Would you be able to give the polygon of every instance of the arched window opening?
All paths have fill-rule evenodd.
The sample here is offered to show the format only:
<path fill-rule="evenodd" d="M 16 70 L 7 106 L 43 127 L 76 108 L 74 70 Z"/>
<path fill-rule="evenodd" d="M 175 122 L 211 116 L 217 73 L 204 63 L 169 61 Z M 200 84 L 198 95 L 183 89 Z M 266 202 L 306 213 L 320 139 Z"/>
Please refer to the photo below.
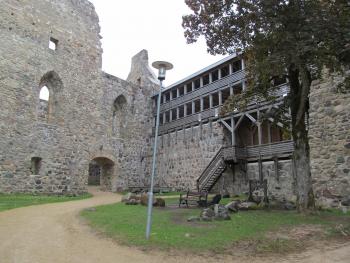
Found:
<path fill-rule="evenodd" d="M 39 94 L 40 100 L 47 101 L 48 103 L 49 99 L 49 91 L 47 87 L 48 86 L 43 86 L 40 91 L 40 96 Z"/>
<path fill-rule="evenodd" d="M 63 91 L 63 84 L 60 78 L 56 72 L 50 71 L 43 76 L 40 81 L 39 86 L 39 95 L 38 116 L 38 120 L 44 122 L 53 122 L 58 123 L 61 119 L 62 111 L 61 104 L 64 99 L 62 89 Z"/>
<path fill-rule="evenodd" d="M 50 94 L 49 90 L 47 86 L 43 86 L 40 91 L 39 98 L 40 99 L 39 104 L 39 119 L 43 121 L 44 121 L 48 120 L 49 116 L 49 102 Z"/>
<path fill-rule="evenodd" d="M 117 134 L 121 135 L 123 134 L 127 124 L 127 101 L 125 97 L 126 96 L 120 95 L 115 100 L 113 104 L 113 124 L 112 122 L 113 128 L 113 135 L 117 135 Z"/>

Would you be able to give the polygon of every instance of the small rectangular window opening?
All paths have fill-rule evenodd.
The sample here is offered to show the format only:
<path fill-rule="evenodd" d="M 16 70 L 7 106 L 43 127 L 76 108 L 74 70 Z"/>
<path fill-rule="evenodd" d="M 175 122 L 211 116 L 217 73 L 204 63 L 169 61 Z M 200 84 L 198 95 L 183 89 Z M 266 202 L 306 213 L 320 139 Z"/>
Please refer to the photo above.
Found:
<path fill-rule="evenodd" d="M 172 114 L 172 121 L 177 120 L 177 109 L 176 108 L 171 110 Z"/>
<path fill-rule="evenodd" d="M 243 89 L 242 83 L 238 84 L 233 86 L 233 93 L 234 95 L 238 95 L 242 93 Z"/>
<path fill-rule="evenodd" d="M 195 113 L 197 113 L 201 111 L 200 100 L 196 100 L 195 102 L 194 100 L 195 108 Z"/>
<path fill-rule="evenodd" d="M 186 116 L 188 116 L 192 114 L 192 102 L 188 103 L 186 105 Z"/>
<path fill-rule="evenodd" d="M 215 107 L 219 106 L 219 94 L 218 93 L 214 93 L 213 95 L 212 93 L 212 97 L 213 105 L 211 106 Z"/>
<path fill-rule="evenodd" d="M 186 84 L 187 89 L 187 93 L 192 92 L 192 83 L 187 83 L 189 84 Z"/>
<path fill-rule="evenodd" d="M 172 92 L 172 99 L 176 99 L 177 97 L 177 89 L 174 89 L 170 92 Z"/>
<path fill-rule="evenodd" d="M 232 72 L 234 73 L 238 71 L 242 70 L 242 60 L 238 60 L 238 61 L 233 62 L 232 68 Z"/>
<path fill-rule="evenodd" d="M 212 72 L 212 82 L 217 81 L 219 77 L 218 70 L 216 70 Z"/>
<path fill-rule="evenodd" d="M 203 78 L 203 86 L 210 84 L 209 83 L 209 75 L 205 75 Z"/>
<path fill-rule="evenodd" d="M 194 82 L 194 88 L 196 89 L 200 88 L 200 79 L 196 79 Z"/>
<path fill-rule="evenodd" d="M 229 66 L 227 65 L 222 68 L 221 69 L 221 77 L 223 78 L 229 75 Z"/>
<path fill-rule="evenodd" d="M 179 118 L 183 118 L 184 116 L 184 105 L 183 105 L 179 107 Z"/>
<path fill-rule="evenodd" d="M 222 103 L 224 104 L 227 99 L 229 98 L 230 94 L 230 88 L 225 88 L 227 89 L 222 90 Z"/>
<path fill-rule="evenodd" d="M 49 45 L 49 49 L 53 50 L 57 50 L 58 42 L 58 40 L 51 37 L 50 36 Z"/>
<path fill-rule="evenodd" d="M 210 98 L 211 97 L 207 96 L 203 98 L 203 110 L 206 110 L 210 108 Z"/>
<path fill-rule="evenodd" d="M 165 114 L 165 123 L 169 123 L 170 121 L 170 111 L 167 111 Z"/>
<path fill-rule="evenodd" d="M 42 159 L 43 158 L 37 157 L 32 157 L 31 160 L 31 173 L 34 175 L 39 175 L 41 167 Z"/>
<path fill-rule="evenodd" d="M 166 92 L 168 93 L 165 93 L 165 102 L 171 101 L 170 100 L 170 92 Z"/>
<path fill-rule="evenodd" d="M 183 96 L 184 94 L 184 86 L 180 86 L 182 87 L 179 87 L 179 96 Z"/>

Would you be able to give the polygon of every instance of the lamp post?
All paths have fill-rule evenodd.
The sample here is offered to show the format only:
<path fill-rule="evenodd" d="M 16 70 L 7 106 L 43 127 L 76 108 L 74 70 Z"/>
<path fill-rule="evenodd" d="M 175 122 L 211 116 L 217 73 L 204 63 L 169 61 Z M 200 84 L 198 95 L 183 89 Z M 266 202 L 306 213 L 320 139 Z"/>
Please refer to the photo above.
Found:
<path fill-rule="evenodd" d="M 157 107 L 156 124 L 154 144 L 153 153 L 152 170 L 151 179 L 151 183 L 148 195 L 148 209 L 147 218 L 146 235 L 146 239 L 149 240 L 150 236 L 152 220 L 153 195 L 154 181 L 155 174 L 156 168 L 157 148 L 158 136 L 159 127 L 160 113 L 160 109 L 162 90 L 163 81 L 165 80 L 166 72 L 167 70 L 171 70 L 174 66 L 170 63 L 162 61 L 157 61 L 152 64 L 153 67 L 159 71 L 158 74 L 158 78 L 160 81 L 160 87 L 158 96 Z"/>

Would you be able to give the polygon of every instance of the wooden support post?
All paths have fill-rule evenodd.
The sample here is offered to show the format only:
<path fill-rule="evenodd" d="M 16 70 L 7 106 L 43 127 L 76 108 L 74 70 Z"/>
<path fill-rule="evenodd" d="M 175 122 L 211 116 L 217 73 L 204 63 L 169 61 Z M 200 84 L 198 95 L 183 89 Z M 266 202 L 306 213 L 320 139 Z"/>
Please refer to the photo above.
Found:
<path fill-rule="evenodd" d="M 279 177 L 278 162 L 278 157 L 275 157 L 274 160 L 274 164 L 275 174 L 277 182 L 279 182 Z"/>
<path fill-rule="evenodd" d="M 231 75 L 233 72 L 233 66 L 231 62 L 229 65 L 229 74 Z"/>
<path fill-rule="evenodd" d="M 186 128 L 187 127 L 183 126 L 183 143 L 186 144 Z"/>
<path fill-rule="evenodd" d="M 200 111 L 203 111 L 204 109 L 204 100 L 202 96 L 200 99 Z"/>
<path fill-rule="evenodd" d="M 209 83 L 212 83 L 212 73 L 209 73 Z"/>
<path fill-rule="evenodd" d="M 218 91 L 219 99 L 219 105 L 222 105 L 222 91 L 220 90 Z"/>
<path fill-rule="evenodd" d="M 209 96 L 209 101 L 210 107 L 209 105 L 210 109 L 213 108 L 213 97 L 211 93 Z"/>
<path fill-rule="evenodd" d="M 191 127 L 191 141 L 194 141 L 194 128 L 192 124 Z"/>
<path fill-rule="evenodd" d="M 259 169 L 259 179 L 262 184 L 264 179 L 263 174 L 263 165 L 262 160 L 260 155 L 258 163 Z"/>
<path fill-rule="evenodd" d="M 202 140 L 203 130 L 202 131 L 203 127 L 202 123 L 201 121 L 199 126 L 200 130 L 200 140 Z"/>
<path fill-rule="evenodd" d="M 192 114 L 195 114 L 195 104 L 193 100 L 192 103 Z"/>
<path fill-rule="evenodd" d="M 231 118 L 231 129 L 232 127 L 231 133 L 232 139 L 231 137 L 232 141 L 230 142 L 232 142 L 232 146 L 236 146 L 236 142 L 235 127 L 235 120 L 233 116 Z"/>
<path fill-rule="evenodd" d="M 268 143 L 271 144 L 272 143 L 271 128 L 271 124 L 272 123 L 268 122 Z"/>
<path fill-rule="evenodd" d="M 209 125 L 210 133 L 210 137 L 212 137 L 213 133 L 213 125 L 212 120 L 209 120 Z"/>

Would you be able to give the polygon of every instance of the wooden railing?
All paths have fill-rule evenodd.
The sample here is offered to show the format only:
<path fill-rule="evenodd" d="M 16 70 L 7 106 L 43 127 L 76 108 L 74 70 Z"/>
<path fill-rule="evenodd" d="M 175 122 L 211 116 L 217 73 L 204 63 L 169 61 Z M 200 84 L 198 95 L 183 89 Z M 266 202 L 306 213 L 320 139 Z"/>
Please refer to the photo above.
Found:
<path fill-rule="evenodd" d="M 208 190 L 210 189 L 205 189 L 208 184 L 209 181 L 212 180 L 214 181 L 217 178 L 213 178 L 218 169 L 224 170 L 226 166 L 223 156 L 223 148 L 221 148 L 213 158 L 197 180 L 197 186 L 198 190 Z M 218 177 L 222 174 L 217 174 Z"/>
<path fill-rule="evenodd" d="M 235 147 L 231 146 L 227 147 L 222 147 L 213 158 L 197 180 L 197 186 L 198 190 L 203 190 L 210 191 L 210 190 L 226 168 L 226 161 L 232 161 L 237 162 L 239 159 L 255 161 L 270 158 L 285 156 L 291 156 L 294 150 L 294 146 L 292 141 L 283 141 L 279 142 L 257 146 L 249 146 L 244 148 L 240 147 Z"/>
<path fill-rule="evenodd" d="M 285 141 L 268 144 L 250 146 L 246 147 L 238 147 L 230 146 L 222 148 L 223 154 L 223 158 L 227 161 L 235 161 L 238 159 L 251 159 L 262 158 L 277 157 L 283 155 L 291 155 L 294 150 L 294 146 L 293 141 L 287 140 L 289 141 Z"/>
<path fill-rule="evenodd" d="M 216 81 L 204 86 L 204 87 L 195 90 L 182 96 L 165 103 L 164 102 L 161 106 L 161 111 L 163 112 L 188 102 L 196 98 L 198 98 L 208 93 L 211 93 L 219 89 L 235 83 L 236 82 L 243 80 L 245 77 L 245 72 L 241 70 L 241 71 L 236 72 L 233 74 Z"/>

